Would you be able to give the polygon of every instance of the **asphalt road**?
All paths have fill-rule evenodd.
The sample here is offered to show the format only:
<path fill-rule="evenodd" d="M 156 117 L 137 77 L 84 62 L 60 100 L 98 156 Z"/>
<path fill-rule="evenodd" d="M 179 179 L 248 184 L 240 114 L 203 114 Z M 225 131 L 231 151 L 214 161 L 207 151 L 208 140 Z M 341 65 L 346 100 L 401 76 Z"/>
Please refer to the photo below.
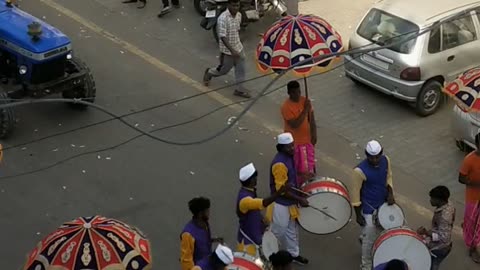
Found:
<path fill-rule="evenodd" d="M 268 165 L 274 153 L 276 131 L 280 126 L 277 106 L 286 95 L 281 91 L 259 101 L 253 111 L 228 133 L 206 144 L 186 147 L 174 146 L 143 137 L 114 149 L 82 156 L 38 172 L 10 178 L 6 177 L 44 168 L 70 156 L 113 146 L 138 134 L 118 122 L 112 122 L 15 148 L 6 152 L 0 176 L 0 238 L 6 243 L 0 249 L 3 269 L 18 269 L 35 243 L 63 222 L 84 215 L 100 214 L 120 219 L 140 227 L 152 241 L 156 269 L 178 269 L 179 233 L 189 217 L 186 203 L 192 196 L 205 195 L 212 199 L 212 223 L 214 234 L 223 236 L 232 247 L 235 243 L 236 220 L 233 203 L 238 189 L 237 174 L 239 167 L 253 160 L 260 172 L 259 192 L 266 195 L 268 182 Z M 116 0 L 94 1 L 60 1 L 43 0 L 36 2 L 20 2 L 22 8 L 59 28 L 71 37 L 77 55 L 89 63 L 97 83 L 97 103 L 119 114 L 126 113 L 198 93 L 204 89 L 198 83 L 205 67 L 215 65 L 217 52 L 211 33 L 203 30 L 198 26 L 200 18 L 194 11 L 190 2 L 161 20 L 156 18 L 160 3 L 151 3 L 143 10 L 121 4 Z M 394 174 L 398 201 L 406 212 L 409 225 L 413 228 L 429 224 L 428 190 L 436 183 L 447 183 L 453 190 L 460 224 L 463 210 L 461 189 L 451 177 L 461 157 L 448 143 L 447 125 L 438 125 L 449 112 L 447 107 L 433 117 L 419 119 L 403 105 L 367 89 L 355 86 L 343 77 L 340 70 L 309 80 L 319 125 L 318 166 L 321 175 L 332 176 L 349 184 L 349 171 L 358 161 L 357 154 L 361 154 L 361 146 L 371 137 L 384 138 L 387 151 L 394 161 Z M 92 109 L 85 112 L 72 111 L 64 104 L 52 104 L 18 108 L 18 125 L 13 137 L 2 143 L 7 147 L 105 119 L 105 115 Z M 311 265 L 302 268 L 358 269 L 360 250 L 358 242 L 358 228 L 353 222 L 339 233 L 328 236 L 317 236 L 302 232 L 301 245 L 302 253 L 311 259 Z M 132 116 L 127 119 L 145 131 L 190 120 L 232 101 L 240 101 L 231 94 L 232 88 Z M 179 141 L 191 141 L 206 137 L 227 126 L 227 120 L 246 104 L 224 109 L 191 124 L 158 132 L 163 138 Z M 465 255 L 461 234 L 455 235 L 455 249 L 445 263 L 445 269 L 475 269 Z M 247 48 L 252 56 L 258 32 L 263 32 L 269 20 L 249 27 L 245 35 Z M 443 166 L 431 172 L 429 155 L 441 155 L 450 160 L 450 167 Z M 257 92 L 269 77 L 247 84 L 253 90 Z M 232 81 L 231 77 L 214 81 L 213 87 L 218 87 Z M 425 147 L 425 154 L 407 151 L 421 147 Z M 250 77 L 258 75 L 251 61 Z M 410 138 L 389 135 L 410 133 Z M 421 132 L 413 132 L 416 125 L 423 128 Z M 420 144 L 430 142 L 430 148 Z M 436 174 L 444 176 L 440 182 Z"/>

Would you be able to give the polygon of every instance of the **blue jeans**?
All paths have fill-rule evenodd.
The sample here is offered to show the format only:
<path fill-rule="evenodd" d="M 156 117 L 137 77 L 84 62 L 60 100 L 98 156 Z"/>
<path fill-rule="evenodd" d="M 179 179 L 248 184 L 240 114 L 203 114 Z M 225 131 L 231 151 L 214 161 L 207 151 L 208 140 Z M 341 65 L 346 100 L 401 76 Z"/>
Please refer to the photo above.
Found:
<path fill-rule="evenodd" d="M 452 247 L 452 245 L 449 246 L 441 249 L 432 250 L 431 253 L 435 256 L 432 256 L 432 261 L 431 270 L 438 270 L 442 261 L 448 256 L 451 251 Z"/>

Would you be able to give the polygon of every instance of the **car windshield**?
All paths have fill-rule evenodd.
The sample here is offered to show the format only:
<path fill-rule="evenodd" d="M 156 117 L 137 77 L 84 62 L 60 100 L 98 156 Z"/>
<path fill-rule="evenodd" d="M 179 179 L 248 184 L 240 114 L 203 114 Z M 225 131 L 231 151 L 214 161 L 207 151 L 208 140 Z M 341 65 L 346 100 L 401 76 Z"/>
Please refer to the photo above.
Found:
<path fill-rule="evenodd" d="M 381 46 L 399 42 L 401 40 L 417 34 L 419 32 L 419 28 L 416 24 L 401 18 L 392 15 L 377 9 L 372 9 L 361 23 L 357 31 L 358 34 L 364 38 Z M 392 50 L 404 54 L 409 54 L 413 48 L 416 42 L 416 37 L 406 42 L 389 47 Z"/>

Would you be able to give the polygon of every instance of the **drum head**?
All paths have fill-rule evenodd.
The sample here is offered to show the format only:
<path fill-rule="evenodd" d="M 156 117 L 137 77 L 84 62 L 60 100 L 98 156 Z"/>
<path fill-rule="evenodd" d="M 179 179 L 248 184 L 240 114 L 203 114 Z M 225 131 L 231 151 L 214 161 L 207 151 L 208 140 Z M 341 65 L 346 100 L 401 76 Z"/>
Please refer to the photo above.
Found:
<path fill-rule="evenodd" d="M 403 211 L 397 204 L 389 205 L 386 203 L 379 208 L 378 213 L 378 221 L 382 227 L 382 228 L 386 230 L 403 226 L 404 224 L 404 220 L 405 220 Z"/>
<path fill-rule="evenodd" d="M 263 268 L 263 262 L 259 259 L 249 255 L 245 253 L 238 252 L 234 252 L 234 262 L 230 265 L 229 265 L 224 269 L 229 270 L 262 270 Z"/>
<path fill-rule="evenodd" d="M 427 247 L 418 239 L 412 236 L 406 235 L 396 235 L 384 240 L 375 251 L 373 258 L 373 263 L 374 267 L 387 262 L 393 259 L 399 259 L 405 261 L 409 265 L 410 269 L 419 270 L 429 270 L 431 266 L 431 256 Z"/>
<path fill-rule="evenodd" d="M 344 197 L 339 194 L 328 192 L 322 192 L 310 196 L 308 199 L 309 203 L 312 207 L 304 207 L 300 208 L 300 215 L 298 221 L 302 228 L 311 233 L 321 235 L 333 233 L 341 229 L 348 224 L 352 214 L 352 210 L 350 202 Z M 318 208 L 336 219 L 335 220 L 319 211 Z"/>
<path fill-rule="evenodd" d="M 264 256 L 268 259 L 270 255 L 279 251 L 279 244 L 277 239 L 274 234 L 270 231 L 266 231 L 263 236 L 262 239 L 262 251 Z"/>

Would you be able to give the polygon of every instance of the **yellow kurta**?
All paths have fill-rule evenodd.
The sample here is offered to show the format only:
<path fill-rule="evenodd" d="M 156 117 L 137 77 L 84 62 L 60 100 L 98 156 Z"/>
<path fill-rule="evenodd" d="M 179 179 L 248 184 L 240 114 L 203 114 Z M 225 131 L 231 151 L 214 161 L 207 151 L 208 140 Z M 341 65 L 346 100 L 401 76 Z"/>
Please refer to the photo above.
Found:
<path fill-rule="evenodd" d="M 280 162 L 277 163 L 275 163 L 272 167 L 272 172 L 274 179 L 275 184 L 275 188 L 277 191 L 288 182 L 288 169 L 284 163 Z M 289 207 L 289 210 L 291 219 L 296 219 L 299 217 L 299 213 L 298 206 L 295 204 Z M 273 210 L 274 204 L 272 204 L 267 207 L 266 214 L 267 221 L 268 220 L 271 224 L 273 217 Z"/>

